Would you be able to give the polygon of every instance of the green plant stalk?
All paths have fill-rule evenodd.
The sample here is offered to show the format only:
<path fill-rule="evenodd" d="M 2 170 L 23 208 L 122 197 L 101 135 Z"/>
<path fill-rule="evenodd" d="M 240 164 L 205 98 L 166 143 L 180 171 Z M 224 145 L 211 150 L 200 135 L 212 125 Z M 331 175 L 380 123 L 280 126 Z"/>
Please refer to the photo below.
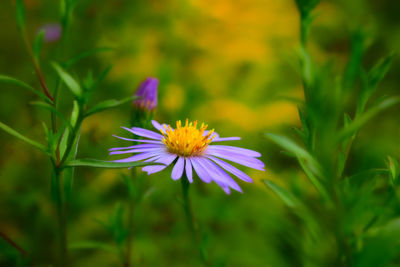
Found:
<path fill-rule="evenodd" d="M 195 220 L 193 213 L 190 199 L 189 194 L 189 190 L 190 184 L 186 176 L 187 175 L 183 175 L 180 180 L 181 180 L 182 189 L 183 203 L 182 203 L 186 219 L 186 222 L 189 229 L 194 242 L 195 243 L 198 250 L 199 250 L 200 258 L 204 266 L 210 266 L 210 264 L 207 259 L 201 248 L 201 243 L 200 234 L 198 230 L 197 223 Z"/>
<path fill-rule="evenodd" d="M 336 175 L 333 175 L 332 171 L 334 170 L 333 161 L 329 157 L 335 155 L 326 154 L 322 154 L 322 159 L 318 160 L 320 165 L 323 167 L 323 176 L 325 177 L 325 181 L 329 181 L 329 186 L 328 190 L 330 194 L 330 197 L 333 201 L 334 207 L 325 206 L 327 213 L 331 215 L 335 222 L 330 230 L 331 230 L 335 237 L 338 250 L 338 254 L 333 264 L 336 265 L 351 264 L 351 251 L 346 239 L 343 235 L 341 227 L 341 216 L 343 213 L 343 209 L 342 204 L 339 198 L 338 192 Z M 321 150 L 325 151 L 326 149 L 334 153 L 336 153 L 335 147 L 326 146 L 326 139 L 329 137 L 327 132 L 320 129 L 318 124 L 310 123 L 310 130 L 313 134 L 311 143 L 315 145 L 314 150 Z M 304 52 L 307 53 L 307 37 L 312 19 L 311 10 L 310 12 L 305 14 L 301 14 L 300 21 L 300 45 Z M 313 94 L 313 84 L 309 84 L 303 80 L 304 95 Z M 307 97 L 305 98 L 305 107 L 312 106 L 311 100 Z M 331 124 L 333 131 L 335 123 L 333 116 L 329 118 L 333 120 L 326 122 Z M 317 151 L 310 151 L 311 155 L 312 154 Z M 340 112 L 339 110 L 335 110 L 335 112 Z M 303 127 L 307 127 L 307 125 L 303 125 Z M 318 140 L 315 138 L 319 136 Z M 314 133 L 320 133 L 317 135 Z"/>
<path fill-rule="evenodd" d="M 53 104 L 54 104 L 54 99 L 51 95 L 46 84 L 44 77 L 38 62 L 33 53 L 32 47 L 30 42 L 25 28 L 22 29 L 22 34 L 23 40 L 25 44 L 26 48 L 33 63 L 35 71 L 38 77 L 40 83 L 46 96 L 50 99 Z"/>
<path fill-rule="evenodd" d="M 59 226 L 60 258 L 60 266 L 68 266 L 68 259 L 67 240 L 67 236 L 66 213 L 66 206 L 64 200 L 63 193 L 62 178 L 61 180 L 62 174 L 62 170 L 58 167 L 54 165 L 54 170 L 55 179 L 57 184 L 55 188 L 56 205 L 57 213 L 57 217 Z"/>
<path fill-rule="evenodd" d="M 68 138 L 67 147 L 63 156 L 60 161 L 59 148 L 57 146 L 56 155 L 56 161 L 54 165 L 54 170 L 56 177 L 57 186 L 56 187 L 56 205 L 59 224 L 59 236 L 60 240 L 61 260 L 60 266 L 68 266 L 68 256 L 67 223 L 67 205 L 65 199 L 63 187 L 63 182 L 61 178 L 63 173 L 64 165 L 70 154 L 75 143 L 75 139 L 77 138 L 77 134 L 80 129 L 81 124 L 83 120 L 83 113 L 82 108 L 80 108 L 78 118 L 76 123 Z"/>
<path fill-rule="evenodd" d="M 28 254 L 28 253 L 15 242 L 5 234 L 2 232 L 0 232 L 0 236 L 3 240 L 9 244 L 23 256 L 26 257 L 30 256 Z"/>
<path fill-rule="evenodd" d="M 137 187 L 135 187 L 136 191 L 136 196 L 131 196 L 133 195 L 129 194 L 128 205 L 128 234 L 126 246 L 126 252 L 124 262 L 124 266 L 127 267 L 132 266 L 132 259 L 131 261 L 133 242 L 133 237 L 134 219 L 134 215 L 136 206 L 136 202 L 139 198 L 137 194 L 139 194 Z M 136 185 L 137 175 L 137 171 L 134 167 L 131 171 L 131 176 L 132 182 L 135 186 Z"/>
<path fill-rule="evenodd" d="M 81 125 L 84 118 L 83 111 L 80 107 L 78 118 L 73 131 L 71 133 L 68 139 L 67 146 L 65 152 L 63 156 L 58 164 L 58 167 L 63 168 L 65 163 L 66 162 L 73 147 L 76 139 L 78 135 L 77 134 L 80 130 Z"/>

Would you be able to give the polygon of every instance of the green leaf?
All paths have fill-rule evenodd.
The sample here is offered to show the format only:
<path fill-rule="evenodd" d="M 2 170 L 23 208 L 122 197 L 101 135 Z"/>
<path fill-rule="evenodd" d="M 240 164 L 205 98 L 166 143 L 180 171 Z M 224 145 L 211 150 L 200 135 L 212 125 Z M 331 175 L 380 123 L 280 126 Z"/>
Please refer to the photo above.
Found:
<path fill-rule="evenodd" d="M 320 181 L 313 173 L 310 168 L 303 159 L 300 158 L 298 159 L 301 166 L 306 175 L 311 182 L 323 197 L 324 199 L 329 200 L 330 200 L 330 198 L 328 192 L 327 193 L 326 189 Z"/>
<path fill-rule="evenodd" d="M 62 126 L 58 132 L 54 133 L 48 129 L 47 125 L 43 122 L 42 123 L 42 124 L 44 131 L 46 135 L 46 138 L 49 150 L 53 155 L 57 148 L 58 140 L 63 132 L 64 132 L 65 126 L 66 125 L 62 125 Z"/>
<path fill-rule="evenodd" d="M 376 227 L 370 229 L 365 235 L 362 241 L 363 244 L 359 252 L 354 257 L 357 266 L 391 266 L 390 262 L 398 257 L 400 250 L 400 218 L 396 218 Z"/>
<path fill-rule="evenodd" d="M 362 61 L 365 48 L 365 35 L 362 31 L 358 30 L 352 34 L 351 43 L 351 50 L 350 57 L 343 76 L 343 88 L 346 90 L 350 89 L 353 85 L 355 81 L 358 77 L 361 69 Z"/>
<path fill-rule="evenodd" d="M 66 150 L 69 136 L 70 132 L 69 128 L 65 128 L 65 129 L 61 137 L 60 143 L 59 144 L 59 148 L 60 158 L 63 158 L 64 155 Z"/>
<path fill-rule="evenodd" d="M 267 180 L 263 180 L 263 181 L 267 187 L 274 191 L 283 201 L 286 205 L 292 208 L 299 206 L 297 205 L 299 204 L 297 199 L 289 192 L 285 189 L 279 186 L 271 181 Z"/>
<path fill-rule="evenodd" d="M 41 49 L 42 47 L 45 34 L 45 30 L 41 30 L 36 36 L 33 45 L 33 52 L 34 56 L 39 63 L 39 58 Z"/>
<path fill-rule="evenodd" d="M 314 75 L 314 67 L 311 59 L 310 56 L 304 47 L 300 47 L 298 51 L 298 55 L 300 59 L 301 69 L 301 76 L 303 81 L 305 85 L 305 90 L 309 90 L 308 88 L 313 86 L 315 78 Z"/>
<path fill-rule="evenodd" d="M 400 175 L 400 170 L 398 161 L 393 157 L 389 156 L 387 158 L 387 164 L 390 175 L 390 178 L 393 185 L 396 184 Z"/>
<path fill-rule="evenodd" d="M 295 0 L 295 1 L 300 12 L 303 16 L 309 14 L 316 6 L 320 1 L 321 0 Z"/>
<path fill-rule="evenodd" d="M 154 164 L 143 162 L 128 162 L 126 163 L 122 162 L 118 162 L 106 161 L 94 159 L 78 159 L 70 161 L 66 165 L 66 167 L 81 166 L 91 167 L 108 168 L 119 168 L 138 167 L 150 165 L 154 165 Z"/>
<path fill-rule="evenodd" d="M 86 58 L 90 56 L 98 53 L 110 51 L 115 50 L 112 48 L 105 47 L 103 48 L 97 48 L 88 50 L 81 53 L 64 62 L 62 65 L 67 69 L 73 65 Z"/>
<path fill-rule="evenodd" d="M 133 181 L 133 179 L 132 177 L 127 175 L 123 175 L 122 177 L 125 184 L 128 190 L 128 192 L 129 196 L 132 200 L 136 198 L 137 194 L 137 191 Z"/>
<path fill-rule="evenodd" d="M 16 15 L 17 25 L 20 30 L 24 29 L 25 27 L 25 10 L 23 2 L 23 0 L 16 0 Z"/>
<path fill-rule="evenodd" d="M 91 89 L 98 87 L 101 83 L 112 68 L 112 65 L 108 65 L 100 74 L 94 82 L 91 87 Z"/>
<path fill-rule="evenodd" d="M 24 136 L 18 132 L 6 125 L 1 122 L 0 123 L 0 129 L 1 129 L 17 138 L 39 149 L 43 152 L 48 155 L 50 155 L 50 154 L 47 148 L 43 145 Z"/>
<path fill-rule="evenodd" d="M 380 61 L 374 66 L 368 74 L 368 79 L 369 83 L 368 90 L 371 91 L 375 90 L 380 82 L 381 82 L 387 73 L 391 66 L 393 62 L 394 58 L 394 54 L 391 54 Z"/>
<path fill-rule="evenodd" d="M 64 170 L 64 175 L 63 179 L 64 185 L 64 193 L 66 201 L 69 201 L 74 179 L 74 174 L 75 168 L 73 167 L 71 167 Z M 80 137 L 79 133 L 73 145 L 73 148 L 72 153 L 70 153 L 67 160 L 75 160 L 77 154 Z"/>
<path fill-rule="evenodd" d="M 67 86 L 73 94 L 75 97 L 79 99 L 82 95 L 82 91 L 81 87 L 77 81 L 59 65 L 58 64 L 53 62 L 52 65 L 54 69 L 55 69 L 57 73 Z"/>
<path fill-rule="evenodd" d="M 124 104 L 132 101 L 138 97 L 134 96 L 131 96 L 133 97 L 128 97 L 120 100 L 110 99 L 111 100 L 106 100 L 97 104 L 88 110 L 85 115 L 86 117 L 91 115 L 108 109 L 117 107 Z"/>
<path fill-rule="evenodd" d="M 79 111 L 80 111 L 79 105 L 77 101 L 74 101 L 73 103 L 73 107 L 70 119 L 71 126 L 72 124 L 75 128 L 79 115 Z"/>
<path fill-rule="evenodd" d="M 349 136 L 350 136 L 360 129 L 364 124 L 374 116 L 383 110 L 384 110 L 390 107 L 399 103 L 400 103 L 400 97 L 392 97 L 387 99 L 386 99 L 370 109 L 361 115 L 346 126 L 343 130 L 339 132 L 338 137 L 338 141 L 340 141 Z"/>
<path fill-rule="evenodd" d="M 116 243 L 120 246 L 121 246 L 128 236 L 129 232 L 124 226 L 123 220 L 124 216 L 124 210 L 121 204 L 117 203 L 112 214 L 109 219 L 111 232 Z"/>
<path fill-rule="evenodd" d="M 118 254 L 119 252 L 118 248 L 115 247 L 106 243 L 95 241 L 81 241 L 77 242 L 73 242 L 69 244 L 69 248 L 79 250 L 84 249 L 103 250 L 113 253 Z"/>
<path fill-rule="evenodd" d="M 268 137 L 277 144 L 279 145 L 288 151 L 299 157 L 304 159 L 311 163 L 313 163 L 317 165 L 313 157 L 303 148 L 290 139 L 284 136 L 282 136 L 270 133 L 267 133 L 266 136 Z"/>
<path fill-rule="evenodd" d="M 43 108 L 49 110 L 55 114 L 64 122 L 65 122 L 70 129 L 71 131 L 72 129 L 72 127 L 70 123 L 53 105 L 44 102 L 36 101 L 31 101 L 30 104 L 35 106 Z"/>
<path fill-rule="evenodd" d="M 39 91 L 35 89 L 29 85 L 21 81 L 11 77 L 3 75 L 0 75 L 0 81 L 12 84 L 17 85 L 26 89 L 27 89 L 43 99 L 45 101 L 49 103 L 50 100 L 48 99 L 46 95 Z"/>

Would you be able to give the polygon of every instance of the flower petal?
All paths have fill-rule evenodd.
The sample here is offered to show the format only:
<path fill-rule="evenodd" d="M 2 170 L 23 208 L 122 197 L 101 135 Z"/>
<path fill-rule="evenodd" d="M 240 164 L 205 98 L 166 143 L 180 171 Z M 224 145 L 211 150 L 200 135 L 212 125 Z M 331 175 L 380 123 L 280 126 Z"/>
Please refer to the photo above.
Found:
<path fill-rule="evenodd" d="M 143 173 L 144 172 L 147 172 L 148 175 L 158 172 L 166 168 L 168 166 L 162 165 L 148 165 L 150 166 L 146 166 L 142 168 Z"/>
<path fill-rule="evenodd" d="M 217 158 L 212 156 L 208 156 L 208 158 L 212 160 L 220 166 L 240 179 L 247 182 L 252 183 L 253 181 L 249 176 L 240 170 L 226 162 Z"/>
<path fill-rule="evenodd" d="M 168 166 L 169 165 L 176 159 L 177 155 L 165 152 L 159 154 L 163 155 L 157 160 L 155 160 L 156 163 L 160 163 L 164 164 Z"/>
<path fill-rule="evenodd" d="M 135 145 L 126 147 L 122 147 L 110 148 L 109 151 L 126 150 L 130 149 L 143 148 L 151 148 L 162 147 L 160 148 L 164 147 L 163 145 L 159 144 L 138 144 L 140 145 Z"/>
<path fill-rule="evenodd" d="M 154 128 L 155 128 L 160 131 L 161 127 L 162 127 L 161 124 L 154 120 L 151 121 L 151 122 Z"/>
<path fill-rule="evenodd" d="M 136 127 L 132 127 L 131 129 L 125 127 L 121 127 L 124 129 L 131 132 L 132 133 L 138 136 L 146 137 L 146 138 L 158 140 L 164 139 L 162 135 L 152 131 L 145 129 Z"/>
<path fill-rule="evenodd" d="M 146 166 L 142 168 L 142 171 L 146 172 L 149 174 L 147 175 L 158 172 L 164 169 L 170 165 L 175 159 L 177 156 L 173 154 L 167 153 L 163 152 L 165 153 L 160 154 L 158 159 L 156 160 L 154 160 L 154 162 L 163 164 L 165 165 L 156 165 Z"/>
<path fill-rule="evenodd" d="M 114 162 L 133 162 L 141 160 L 147 159 L 154 156 L 158 155 L 161 153 L 158 151 L 156 152 L 147 152 L 135 155 L 128 158 L 117 160 L 112 161 Z"/>
<path fill-rule="evenodd" d="M 151 121 L 151 122 L 154 128 L 156 128 L 159 132 L 162 128 L 164 130 L 167 125 L 166 124 L 162 124 L 162 125 L 156 121 L 154 120 Z"/>
<path fill-rule="evenodd" d="M 112 155 L 119 154 L 136 153 L 147 152 L 151 152 L 160 151 L 160 152 L 164 151 L 164 148 L 162 147 L 157 147 L 153 148 L 140 148 L 128 150 L 114 151 L 112 151 L 108 154 Z"/>
<path fill-rule="evenodd" d="M 239 137 L 225 137 L 221 138 L 217 137 L 213 139 L 212 142 L 216 142 L 229 141 L 234 141 L 241 140 L 241 138 Z"/>
<path fill-rule="evenodd" d="M 214 156 L 231 161 L 245 166 L 259 170 L 264 171 L 264 163 L 258 159 L 250 157 L 240 155 L 240 154 L 230 152 L 226 152 L 222 153 L 218 151 L 210 151 L 210 152 L 206 154 L 213 156 Z"/>
<path fill-rule="evenodd" d="M 252 157 L 260 157 L 261 155 L 260 153 L 255 151 L 239 147 L 223 145 L 211 145 L 207 147 L 207 151 L 208 150 L 218 151 L 222 153 L 225 152 L 231 152 L 236 153 L 247 156 Z"/>
<path fill-rule="evenodd" d="M 223 188 L 226 186 L 228 186 L 237 191 L 242 192 L 242 191 L 239 185 L 221 168 L 210 160 L 205 158 L 202 158 L 200 162 L 208 170 L 212 178 L 217 184 Z"/>
<path fill-rule="evenodd" d="M 184 161 L 185 163 L 184 157 L 182 157 L 180 156 L 177 161 L 173 169 L 171 174 L 171 178 L 174 180 L 177 180 L 181 178 L 184 170 Z"/>
<path fill-rule="evenodd" d="M 160 141 L 153 140 L 141 139 L 134 139 L 122 137 L 116 135 L 112 135 L 112 136 L 123 140 L 137 142 L 145 143 L 158 144 L 164 144 Z"/>
<path fill-rule="evenodd" d="M 162 157 L 164 155 L 157 155 L 148 159 L 144 160 L 144 162 L 152 162 Z"/>
<path fill-rule="evenodd" d="M 185 167 L 186 175 L 188 179 L 188 180 L 191 184 L 193 181 L 192 170 L 192 166 L 190 158 L 186 158 L 185 161 Z"/>
<path fill-rule="evenodd" d="M 192 157 L 190 160 L 195 171 L 201 180 L 206 183 L 210 183 L 212 180 L 208 172 L 207 171 L 199 162 L 201 158 L 199 157 Z"/>

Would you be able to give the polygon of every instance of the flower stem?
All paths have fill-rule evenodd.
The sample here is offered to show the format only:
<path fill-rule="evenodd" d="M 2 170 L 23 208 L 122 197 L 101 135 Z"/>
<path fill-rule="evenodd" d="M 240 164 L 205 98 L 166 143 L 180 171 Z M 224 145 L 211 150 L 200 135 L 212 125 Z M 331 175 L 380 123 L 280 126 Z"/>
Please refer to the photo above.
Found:
<path fill-rule="evenodd" d="M 206 255 L 202 248 L 200 234 L 198 230 L 197 224 L 193 215 L 193 213 L 189 196 L 189 188 L 190 184 L 186 176 L 184 175 L 181 179 L 182 190 L 183 198 L 183 206 L 186 218 L 187 224 L 191 233 L 193 239 L 199 251 L 200 257 L 201 260 L 205 267 L 206 266 L 210 266 L 210 264 L 207 259 Z"/>
<path fill-rule="evenodd" d="M 61 259 L 60 266 L 67 266 L 68 264 L 67 236 L 66 215 L 66 208 L 63 197 L 63 186 L 61 177 L 62 171 L 58 168 L 57 168 L 53 171 L 55 171 L 57 185 L 56 188 L 56 204 L 57 212 L 59 227 L 60 254 Z"/>
<path fill-rule="evenodd" d="M 0 237 L 5 241 L 8 243 L 19 252 L 22 256 L 27 257 L 28 257 L 28 253 L 4 233 L 0 232 Z"/>
<path fill-rule="evenodd" d="M 54 99 L 51 95 L 45 82 L 43 74 L 38 62 L 33 53 L 32 47 L 27 34 L 26 29 L 23 29 L 22 32 L 23 41 L 24 41 L 26 48 L 33 63 L 35 71 L 45 94 L 52 103 L 54 104 Z"/>
<path fill-rule="evenodd" d="M 136 202 L 138 198 L 136 195 L 136 197 L 132 196 L 131 192 L 129 192 L 128 205 L 128 234 L 126 246 L 126 252 L 124 262 L 124 266 L 126 267 L 133 266 L 131 262 L 131 254 L 133 242 L 133 236 L 134 218 L 135 208 Z M 136 184 L 137 175 L 136 168 L 133 168 L 131 172 L 131 181 L 135 186 Z"/>

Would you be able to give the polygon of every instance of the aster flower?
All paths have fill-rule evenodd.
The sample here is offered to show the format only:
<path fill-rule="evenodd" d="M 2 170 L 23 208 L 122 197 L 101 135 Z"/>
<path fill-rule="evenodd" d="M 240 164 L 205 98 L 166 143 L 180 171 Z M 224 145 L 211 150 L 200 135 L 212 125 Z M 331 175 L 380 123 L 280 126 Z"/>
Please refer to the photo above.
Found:
<path fill-rule="evenodd" d="M 133 105 L 140 109 L 146 109 L 150 111 L 154 110 L 157 106 L 157 89 L 159 81 L 155 78 L 149 77 L 140 84 L 136 92 L 135 91 L 135 96 L 138 96 L 139 98 L 138 100 L 134 100 Z"/>
<path fill-rule="evenodd" d="M 231 188 L 242 193 L 242 189 L 238 185 L 227 172 L 246 182 L 252 182 L 252 180 L 248 175 L 224 160 L 226 160 L 255 169 L 264 171 L 264 163 L 257 158 L 262 155 L 255 151 L 234 146 L 220 145 L 214 145 L 214 143 L 226 141 L 240 140 L 240 137 L 220 137 L 214 130 L 207 131 L 207 125 L 202 124 L 198 129 L 197 121 L 193 122 L 186 121 L 185 125 L 178 121 L 175 129 L 170 126 L 165 124 L 161 125 L 153 119 L 152 124 L 160 133 L 137 127 L 128 128 L 122 127 L 124 129 L 143 139 L 133 139 L 115 136 L 120 139 L 142 143 L 140 144 L 126 147 L 110 148 L 110 154 L 128 154 L 133 153 L 134 155 L 124 159 L 115 160 L 115 162 L 131 162 L 142 161 L 155 163 L 156 164 L 143 167 L 142 170 L 148 174 L 159 172 L 175 162 L 171 175 L 172 180 L 177 180 L 181 178 L 184 173 L 190 183 L 193 183 L 193 169 L 204 183 L 209 183 L 213 181 L 217 184 L 229 195 Z"/>

